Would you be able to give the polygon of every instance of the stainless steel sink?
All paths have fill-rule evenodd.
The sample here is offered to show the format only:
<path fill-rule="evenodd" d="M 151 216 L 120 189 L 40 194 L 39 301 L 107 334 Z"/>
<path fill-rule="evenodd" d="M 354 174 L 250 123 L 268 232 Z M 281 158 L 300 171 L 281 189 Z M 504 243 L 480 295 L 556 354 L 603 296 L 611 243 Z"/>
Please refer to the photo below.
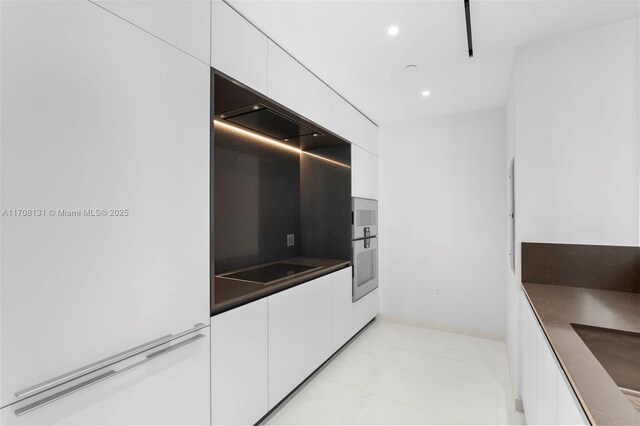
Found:
<path fill-rule="evenodd" d="M 636 409 L 640 412 L 640 334 L 626 331 L 595 327 L 578 324 L 570 324 L 621 390 L 625 393 Z"/>

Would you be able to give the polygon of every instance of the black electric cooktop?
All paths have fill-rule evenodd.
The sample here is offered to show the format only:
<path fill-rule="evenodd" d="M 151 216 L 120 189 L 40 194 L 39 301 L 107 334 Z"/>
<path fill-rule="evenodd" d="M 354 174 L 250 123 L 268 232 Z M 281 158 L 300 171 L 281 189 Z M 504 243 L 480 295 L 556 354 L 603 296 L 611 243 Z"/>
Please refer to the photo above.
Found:
<path fill-rule="evenodd" d="M 319 266 L 315 266 L 298 264 L 280 263 L 276 263 L 270 265 L 259 267 L 238 272 L 219 275 L 222 278 L 246 281 L 262 284 L 264 285 L 300 274 L 322 268 Z"/>

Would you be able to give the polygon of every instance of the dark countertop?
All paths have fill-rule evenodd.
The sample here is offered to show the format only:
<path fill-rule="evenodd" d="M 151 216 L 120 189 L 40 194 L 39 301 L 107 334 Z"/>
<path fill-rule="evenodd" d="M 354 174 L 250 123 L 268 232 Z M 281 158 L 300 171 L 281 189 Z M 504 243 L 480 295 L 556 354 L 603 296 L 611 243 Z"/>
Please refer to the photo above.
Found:
<path fill-rule="evenodd" d="M 571 323 L 640 333 L 640 294 L 634 293 L 543 284 L 523 283 L 524 290 L 543 329 L 560 363 L 593 424 L 640 425 L 640 412 L 636 410 L 626 395 L 621 392 L 616 384 L 572 327 Z"/>
<path fill-rule="evenodd" d="M 211 316 L 227 311 L 284 290 L 347 267 L 352 263 L 348 260 L 298 257 L 291 259 L 286 259 L 261 265 L 256 265 L 238 270 L 239 271 L 281 262 L 319 266 L 323 268 L 281 280 L 267 285 L 215 277 L 211 295 Z"/>

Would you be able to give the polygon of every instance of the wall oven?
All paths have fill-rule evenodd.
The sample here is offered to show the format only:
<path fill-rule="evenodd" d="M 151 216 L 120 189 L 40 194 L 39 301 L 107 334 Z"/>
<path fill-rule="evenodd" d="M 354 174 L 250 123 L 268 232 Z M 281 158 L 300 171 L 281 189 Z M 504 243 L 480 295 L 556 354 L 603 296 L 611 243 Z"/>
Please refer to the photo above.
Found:
<path fill-rule="evenodd" d="M 358 198 L 352 198 L 352 262 L 353 266 L 352 301 L 355 302 L 373 290 L 378 287 L 378 241 L 377 237 L 378 221 L 377 200 Z"/>

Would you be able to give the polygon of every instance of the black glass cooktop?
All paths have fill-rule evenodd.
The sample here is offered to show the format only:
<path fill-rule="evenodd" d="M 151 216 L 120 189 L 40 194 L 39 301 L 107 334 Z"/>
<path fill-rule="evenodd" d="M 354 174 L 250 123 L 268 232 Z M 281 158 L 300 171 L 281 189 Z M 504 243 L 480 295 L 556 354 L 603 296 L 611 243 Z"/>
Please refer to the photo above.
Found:
<path fill-rule="evenodd" d="M 233 273 L 219 275 L 219 277 L 230 279 L 254 282 L 266 285 L 276 281 L 321 268 L 322 267 L 309 265 L 282 263 L 277 263 L 269 265 Z"/>

